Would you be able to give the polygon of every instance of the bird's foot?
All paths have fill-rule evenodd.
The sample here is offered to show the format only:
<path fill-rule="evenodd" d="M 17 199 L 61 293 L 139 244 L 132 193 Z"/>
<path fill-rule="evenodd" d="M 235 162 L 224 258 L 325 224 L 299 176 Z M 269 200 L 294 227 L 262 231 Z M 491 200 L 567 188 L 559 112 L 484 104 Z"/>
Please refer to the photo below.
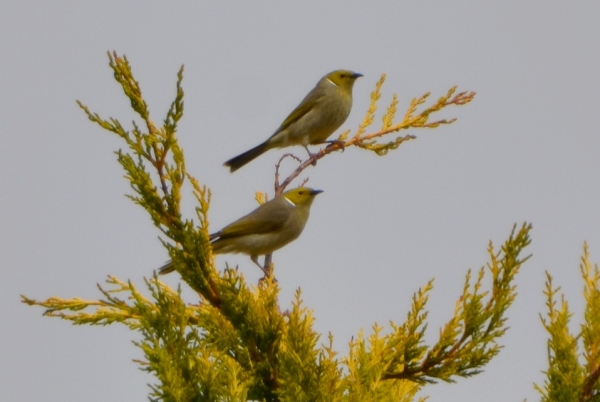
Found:
<path fill-rule="evenodd" d="M 266 275 L 265 276 L 259 279 L 258 284 L 260 286 L 262 286 L 267 279 L 268 278 L 270 278 L 271 282 L 274 283 L 278 283 L 278 281 L 275 277 L 271 277 Z"/>
<path fill-rule="evenodd" d="M 345 141 L 337 140 L 329 140 L 323 142 L 330 144 L 326 147 L 329 148 L 336 145 L 344 152 L 345 150 Z"/>

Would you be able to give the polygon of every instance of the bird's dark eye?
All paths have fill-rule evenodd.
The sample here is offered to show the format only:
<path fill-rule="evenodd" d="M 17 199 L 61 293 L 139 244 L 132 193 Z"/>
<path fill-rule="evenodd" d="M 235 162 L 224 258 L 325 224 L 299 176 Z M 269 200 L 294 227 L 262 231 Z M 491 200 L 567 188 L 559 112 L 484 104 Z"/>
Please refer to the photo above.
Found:
<path fill-rule="evenodd" d="M 298 195 L 303 195 L 304 193 L 304 191 L 300 191 L 299 190 Z"/>
<path fill-rule="evenodd" d="M 342 74 L 341 73 L 340 78 L 345 78 L 346 76 L 346 74 Z"/>

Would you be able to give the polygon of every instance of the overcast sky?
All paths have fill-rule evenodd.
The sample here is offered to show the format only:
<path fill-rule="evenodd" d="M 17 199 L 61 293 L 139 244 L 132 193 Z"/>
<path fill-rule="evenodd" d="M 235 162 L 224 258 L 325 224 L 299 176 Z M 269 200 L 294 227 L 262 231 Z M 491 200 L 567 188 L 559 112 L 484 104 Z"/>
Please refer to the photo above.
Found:
<path fill-rule="evenodd" d="M 125 146 L 114 136 L 89 122 L 75 102 L 77 98 L 105 117 L 117 117 L 127 126 L 132 118 L 128 102 L 107 67 L 107 49 L 128 56 L 156 122 L 161 122 L 175 93 L 176 71 L 184 63 L 185 115 L 177 132 L 186 153 L 188 170 L 212 189 L 211 227 L 216 230 L 255 208 L 254 190 L 272 191 L 273 167 L 282 151 L 271 151 L 232 175 L 221 163 L 267 138 L 324 73 L 344 67 L 365 74 L 354 86 L 354 108 L 343 128 L 355 129 L 365 114 L 374 85 L 382 73 L 387 73 L 380 111 L 397 92 L 400 116 L 412 98 L 431 90 L 435 99 L 453 86 L 478 92 L 472 104 L 444 112 L 440 117 L 458 117 L 453 125 L 426 131 L 410 131 L 419 138 L 382 158 L 357 148 L 329 156 L 307 171 L 310 186 L 325 190 L 314 202 L 310 221 L 300 239 L 274 255 L 283 306 L 288 306 L 296 288 L 301 287 L 306 305 L 315 309 L 317 331 L 334 333 L 336 348 L 344 354 L 349 340 L 362 327 L 404 321 L 414 291 L 435 277 L 430 303 L 429 342 L 437 339 L 437 328 L 450 318 L 468 268 L 477 269 L 487 261 L 486 249 L 489 239 L 499 246 L 508 236 L 514 223 L 533 222 L 531 258 L 517 278 L 518 296 L 508 315 L 510 330 L 500 342 L 506 347 L 477 377 L 423 388 L 430 401 L 537 401 L 532 382 L 542 382 L 546 364 L 546 337 L 537 314 L 544 311 L 544 270 L 548 270 L 563 289 L 575 313 L 573 329 L 582 319 L 582 286 L 578 266 L 584 240 L 588 240 L 593 261 L 600 261 L 600 138 L 597 119 L 600 108 L 600 6 L 598 2 L 520 1 L 413 1 L 193 2 L 44 2 L 0 0 L 0 249 L 3 275 L 0 284 L 0 386 L 4 399 L 14 401 L 144 401 L 154 378 L 138 370 L 132 359 L 144 356 L 130 341 L 136 338 L 124 327 L 75 327 L 64 321 L 42 317 L 43 309 L 21 305 L 19 294 L 41 299 L 51 296 L 99 298 L 96 285 L 110 274 L 139 284 L 168 258 L 145 212 L 124 197 L 130 190 L 113 152 Z M 251 282 L 258 280 L 260 271 L 244 256 L 221 256 L 217 262 L 237 264 Z M 164 280 L 175 287 L 180 281 L 175 273 Z M 185 205 L 189 217 L 193 206 L 191 199 Z"/>

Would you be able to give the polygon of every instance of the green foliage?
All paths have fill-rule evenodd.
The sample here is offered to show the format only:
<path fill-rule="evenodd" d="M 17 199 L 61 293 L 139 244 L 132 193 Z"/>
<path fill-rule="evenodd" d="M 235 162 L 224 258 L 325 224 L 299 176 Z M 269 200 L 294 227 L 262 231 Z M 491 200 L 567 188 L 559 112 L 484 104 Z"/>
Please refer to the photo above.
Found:
<path fill-rule="evenodd" d="M 584 296 L 586 303 L 584 315 L 584 322 L 578 335 L 573 335 L 568 327 L 572 314 L 569 310 L 567 300 L 561 295 L 560 306 L 557 306 L 557 295 L 560 289 L 553 286 L 553 279 L 550 273 L 546 273 L 547 280 L 545 294 L 547 298 L 548 317 L 541 316 L 543 325 L 549 334 L 548 346 L 548 357 L 549 365 L 543 387 L 536 384 L 535 388 L 541 393 L 543 402 L 568 401 L 593 402 L 600 402 L 600 323 L 600 271 L 597 264 L 593 266 L 589 259 L 588 245 L 584 244 L 580 267 L 581 272 L 584 282 Z M 583 354 L 580 350 L 581 342 L 583 347 Z"/>
<path fill-rule="evenodd" d="M 507 330 L 505 313 L 516 296 L 514 279 L 524 261 L 523 250 L 530 242 L 530 224 L 515 228 L 499 251 L 489 246 L 490 260 L 473 281 L 469 270 L 453 315 L 440 330 L 438 341 L 431 346 L 425 343 L 428 296 L 433 287 L 432 280 L 414 295 L 411 309 L 404 324 L 391 323 L 387 330 L 375 324 L 370 335 L 359 334 L 350 344 L 348 356 L 339 357 L 334 349 L 332 335 L 324 345 L 320 335 L 314 331 L 312 311 L 304 306 L 299 289 L 290 311 L 281 312 L 278 301 L 279 287 L 273 277 L 266 277 L 256 286 L 247 285 L 242 274 L 228 267 L 220 271 L 216 268 L 209 241 L 208 220 L 210 192 L 186 171 L 184 154 L 176 139 L 177 125 L 183 114 L 182 67 L 177 78 L 177 94 L 160 128 L 155 125 L 126 58 L 109 53 L 110 67 L 144 126 L 135 124 L 129 132 L 115 119 L 103 119 L 78 101 L 90 120 L 123 139 L 129 149 L 115 153 L 133 189 L 130 199 L 145 209 L 164 237 L 163 243 L 183 281 L 198 294 L 193 304 L 184 302 L 180 294 L 159 281 L 156 275 L 144 283 L 151 296 L 145 297 L 133 283 L 109 277 L 106 289 L 99 286 L 103 299 L 93 300 L 51 298 L 40 302 L 23 296 L 23 302 L 46 308 L 45 315 L 69 320 L 75 324 L 103 325 L 120 323 L 142 334 L 142 340 L 135 344 L 143 351 L 144 359 L 137 361 L 143 369 L 155 375 L 157 382 L 151 386 L 150 399 L 158 401 L 345 401 L 412 401 L 422 387 L 437 380 L 450 381 L 477 374 L 500 350 L 499 339 Z M 409 128 L 433 128 L 454 120 L 428 121 L 431 115 L 448 106 L 467 104 L 475 93 L 455 93 L 455 87 L 432 105 L 418 112 L 427 99 L 428 94 L 413 100 L 402 122 L 394 123 L 398 100 L 395 95 L 383 118 L 382 130 L 365 135 L 366 128 L 373 122 L 380 90 L 384 80 L 383 75 L 372 95 L 372 103 L 355 136 L 349 139 L 346 131 L 338 141 L 304 162 L 280 184 L 276 170 L 276 192 L 282 191 L 300 173 L 318 159 L 347 146 L 357 146 L 383 155 L 415 136 L 408 135 L 386 143 L 377 142 L 380 137 Z M 184 183 L 189 183 L 198 203 L 195 220 L 184 218 L 179 211 Z"/>

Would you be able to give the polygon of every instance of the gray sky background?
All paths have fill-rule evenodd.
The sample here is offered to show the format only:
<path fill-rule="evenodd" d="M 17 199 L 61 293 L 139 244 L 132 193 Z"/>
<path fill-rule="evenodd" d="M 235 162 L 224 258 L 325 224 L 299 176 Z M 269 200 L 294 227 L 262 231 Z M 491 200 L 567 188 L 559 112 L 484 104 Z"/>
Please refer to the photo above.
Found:
<path fill-rule="evenodd" d="M 344 354 L 351 336 L 375 323 L 403 322 L 414 291 L 435 277 L 430 303 L 429 341 L 437 340 L 437 330 L 451 315 L 468 267 L 477 269 L 487 261 L 486 248 L 490 239 L 498 246 L 507 238 L 514 223 L 533 222 L 532 256 L 517 279 L 519 296 L 509 312 L 510 332 L 500 341 L 505 347 L 480 375 L 451 384 L 428 385 L 422 392 L 434 401 L 507 401 L 538 400 L 532 382 L 541 382 L 546 364 L 546 337 L 537 314 L 545 311 L 544 270 L 550 271 L 564 291 L 575 314 L 573 329 L 581 322 L 583 303 L 578 265 L 584 239 L 589 242 L 593 261 L 600 261 L 600 141 L 597 118 L 600 105 L 600 5 L 596 2 L 521 1 L 335 2 L 123 2 L 0 1 L 0 251 L 3 275 L 0 284 L 0 387 L 4 399 L 14 401 L 145 401 L 152 378 L 130 361 L 143 355 L 131 344 L 132 334 L 123 327 L 74 327 L 64 321 L 42 317 L 42 309 L 22 306 L 18 294 L 43 299 L 50 296 L 99 298 L 96 285 L 110 274 L 139 284 L 168 258 L 147 215 L 122 195 L 130 191 L 112 152 L 124 146 L 116 137 L 91 124 L 74 103 L 77 98 L 103 116 L 131 122 L 130 106 L 107 66 L 106 50 L 115 50 L 128 56 L 156 122 L 161 122 L 173 97 L 177 69 L 185 63 L 185 113 L 179 132 L 189 171 L 212 189 L 211 227 L 217 229 L 255 208 L 254 190 L 272 191 L 273 166 L 282 152 L 271 151 L 232 176 L 221 163 L 267 138 L 324 73 L 343 67 L 365 74 L 355 85 L 353 112 L 343 128 L 355 129 L 364 115 L 375 83 L 383 72 L 388 73 L 379 110 L 384 110 L 393 93 L 399 94 L 401 116 L 411 98 L 430 91 L 435 99 L 453 85 L 479 93 L 470 105 L 445 111 L 440 117 L 458 117 L 456 124 L 427 131 L 412 131 L 419 137 L 383 158 L 354 148 L 328 157 L 307 172 L 312 187 L 326 190 L 314 203 L 309 224 L 300 239 L 274 255 L 283 306 L 288 306 L 296 288 L 301 287 L 306 305 L 315 309 L 317 330 L 334 332 L 337 349 Z M 251 282 L 258 280 L 259 272 L 244 256 L 223 256 L 217 262 L 238 264 Z M 174 287 L 180 282 L 176 274 L 164 279 Z"/>

